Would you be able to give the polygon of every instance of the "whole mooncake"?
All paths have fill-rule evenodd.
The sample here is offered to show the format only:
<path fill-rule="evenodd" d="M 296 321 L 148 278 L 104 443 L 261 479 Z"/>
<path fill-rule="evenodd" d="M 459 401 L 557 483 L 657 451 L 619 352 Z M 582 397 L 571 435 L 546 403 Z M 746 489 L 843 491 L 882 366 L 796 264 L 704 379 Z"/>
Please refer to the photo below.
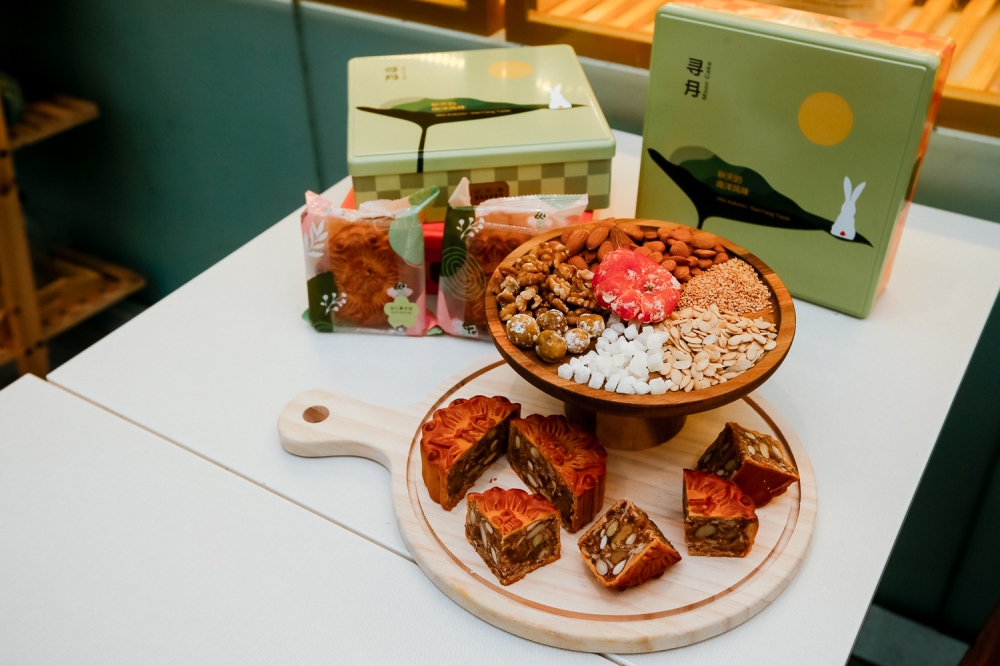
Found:
<path fill-rule="evenodd" d="M 421 450 L 423 479 L 431 498 L 446 510 L 450 510 L 458 504 L 486 468 L 507 451 L 510 419 L 519 416 L 521 406 L 501 396 L 491 398 L 479 395 L 469 399 L 456 399 L 444 408 L 437 410 L 422 428 Z"/>
<path fill-rule="evenodd" d="M 503 490 L 497 486 L 482 493 L 470 493 L 467 498 L 466 537 L 503 586 L 516 582 L 532 571 L 559 559 L 561 552 L 559 512 L 546 498 L 538 494 L 530 494 L 520 489 Z"/>
<path fill-rule="evenodd" d="M 591 521 L 602 508 L 604 500 L 607 453 L 594 435 L 572 425 L 561 415 L 543 416 L 534 414 L 522 419 L 516 418 L 511 421 L 508 457 L 511 467 L 532 491 L 542 494 L 559 510 L 564 527 L 572 534 Z"/>

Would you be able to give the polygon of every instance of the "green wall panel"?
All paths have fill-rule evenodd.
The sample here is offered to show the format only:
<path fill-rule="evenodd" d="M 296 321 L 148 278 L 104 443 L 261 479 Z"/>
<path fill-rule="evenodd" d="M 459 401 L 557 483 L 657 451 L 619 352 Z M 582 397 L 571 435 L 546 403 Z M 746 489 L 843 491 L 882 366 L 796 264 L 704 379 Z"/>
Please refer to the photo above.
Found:
<path fill-rule="evenodd" d="M 924 473 L 876 593 L 875 603 L 970 641 L 985 618 L 988 611 L 1000 598 L 1000 569 L 995 569 L 996 553 L 1000 548 L 1000 494 L 998 456 L 1000 445 L 1000 299 L 994 305 Z"/>
<path fill-rule="evenodd" d="M 6 10 L 10 30 L 4 65 L 37 91 L 59 90 L 97 101 L 102 115 L 96 122 L 18 152 L 16 162 L 27 214 L 53 238 L 137 269 L 149 278 L 148 300 L 160 298 L 227 255 L 300 204 L 304 189 L 319 187 L 310 133 L 292 7 L 288 2 L 205 0 L 79 0 L 32 3 Z"/>

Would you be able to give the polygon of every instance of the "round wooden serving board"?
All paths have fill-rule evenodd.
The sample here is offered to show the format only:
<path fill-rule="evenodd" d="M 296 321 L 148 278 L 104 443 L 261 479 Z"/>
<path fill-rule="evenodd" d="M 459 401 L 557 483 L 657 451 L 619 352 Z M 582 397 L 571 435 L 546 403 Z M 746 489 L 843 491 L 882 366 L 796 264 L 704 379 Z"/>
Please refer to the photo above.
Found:
<path fill-rule="evenodd" d="M 572 535 L 562 530 L 561 558 L 508 587 L 501 586 L 464 536 L 465 501 L 448 513 L 430 499 L 421 477 L 420 426 L 438 409 L 458 397 L 502 395 L 522 404 L 522 415 L 562 413 L 564 404 L 528 384 L 504 362 L 496 359 L 460 373 L 419 404 L 396 409 L 378 408 L 326 390 L 310 390 L 291 401 L 280 414 L 279 431 L 283 447 L 293 454 L 310 457 L 352 455 L 370 458 L 386 466 L 391 473 L 395 510 L 404 541 L 420 568 L 450 598 L 488 623 L 525 638 L 560 648 L 591 652 L 641 653 L 683 646 L 717 635 L 751 618 L 778 595 L 796 573 L 809 544 L 815 520 L 816 488 L 810 461 L 798 438 L 780 415 L 761 398 L 753 394 L 714 410 L 690 416 L 679 435 L 658 447 L 641 451 L 609 450 L 606 498 L 602 513 L 621 497 L 628 497 L 646 511 L 684 558 L 659 578 L 623 592 L 603 588 L 582 562 L 576 542 L 586 529 Z M 802 479 L 785 494 L 758 510 L 760 526 L 753 551 L 745 558 L 688 557 L 683 537 L 682 468 L 692 467 L 728 420 L 777 437 L 797 464 Z M 493 486 L 525 488 L 503 457 L 485 472 L 471 491 L 475 493 Z"/>
<path fill-rule="evenodd" d="M 787 355 L 794 337 L 796 321 L 792 298 L 781 280 L 767 264 L 745 249 L 722 238 L 718 239 L 731 257 L 738 257 L 751 265 L 770 292 L 770 310 L 750 315 L 751 319 L 759 316 L 777 326 L 776 348 L 765 354 L 753 367 L 734 379 L 701 390 L 669 392 L 661 395 L 626 395 L 594 388 L 557 376 L 558 367 L 569 360 L 569 356 L 555 363 L 549 363 L 541 359 L 533 349 L 522 349 L 514 345 L 507 337 L 504 323 L 500 321 L 494 288 L 503 280 L 498 268 L 494 273 L 487 290 L 485 307 L 490 334 L 499 352 L 523 378 L 543 391 L 583 409 L 626 417 L 662 418 L 682 416 L 715 408 L 738 399 L 756 389 L 774 373 Z M 557 228 L 535 236 L 512 252 L 501 265 L 511 265 L 537 245 L 559 237 L 564 229 Z M 617 219 L 617 223 L 634 223 L 644 230 L 655 230 L 665 226 L 675 228 L 683 225 L 654 220 L 636 219 Z M 592 229 L 598 222 L 580 225 L 583 229 Z"/>

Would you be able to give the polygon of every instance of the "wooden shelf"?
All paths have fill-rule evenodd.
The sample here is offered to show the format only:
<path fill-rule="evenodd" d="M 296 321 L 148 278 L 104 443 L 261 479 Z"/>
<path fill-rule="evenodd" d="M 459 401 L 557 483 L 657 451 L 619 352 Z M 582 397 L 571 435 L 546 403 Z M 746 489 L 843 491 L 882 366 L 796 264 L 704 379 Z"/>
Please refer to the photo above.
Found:
<path fill-rule="evenodd" d="M 971 0 L 965 4 L 952 0 L 889 0 L 889 9 L 882 23 L 893 27 L 950 36 L 956 41 L 957 49 L 937 119 L 937 125 L 1000 137 L 1000 2 L 996 0 Z M 507 39 L 524 44 L 566 43 L 572 45 L 578 54 L 644 68 L 649 66 L 655 14 L 665 0 L 506 0 Z"/>
<path fill-rule="evenodd" d="M 99 114 L 97 105 L 92 102 L 63 95 L 57 95 L 48 100 L 29 103 L 21 120 L 9 129 L 10 149 L 15 150 L 42 140 L 97 118 Z"/>
<path fill-rule="evenodd" d="M 85 254 L 66 249 L 58 251 L 53 259 L 52 267 L 59 277 L 37 291 L 43 337 L 48 340 L 143 288 L 145 284 L 144 278 L 133 271 Z"/>
<path fill-rule="evenodd" d="M 318 0 L 323 3 L 371 13 L 483 35 L 490 35 L 502 29 L 504 16 L 503 0 Z"/>

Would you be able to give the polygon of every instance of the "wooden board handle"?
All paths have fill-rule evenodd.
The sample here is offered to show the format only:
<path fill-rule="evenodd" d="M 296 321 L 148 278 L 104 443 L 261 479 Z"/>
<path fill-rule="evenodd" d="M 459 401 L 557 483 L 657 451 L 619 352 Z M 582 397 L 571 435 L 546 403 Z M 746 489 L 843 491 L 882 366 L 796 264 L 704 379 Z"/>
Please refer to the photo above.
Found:
<path fill-rule="evenodd" d="M 403 471 L 409 446 L 422 418 L 420 407 L 390 409 L 366 404 L 339 393 L 319 389 L 315 389 L 301 394 L 288 403 L 279 416 L 278 429 L 283 448 L 293 454 L 306 457 L 357 456 L 372 459 L 392 471 L 397 468 Z"/>

